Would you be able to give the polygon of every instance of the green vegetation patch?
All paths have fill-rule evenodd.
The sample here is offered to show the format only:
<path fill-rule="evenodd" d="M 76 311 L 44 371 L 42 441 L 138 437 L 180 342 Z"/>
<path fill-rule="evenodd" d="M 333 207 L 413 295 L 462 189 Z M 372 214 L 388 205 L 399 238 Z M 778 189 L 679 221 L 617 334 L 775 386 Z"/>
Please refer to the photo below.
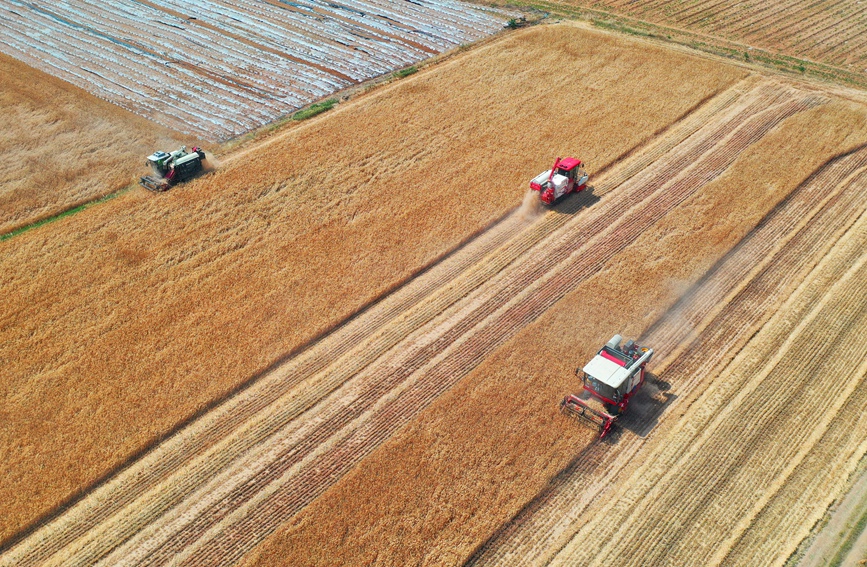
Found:
<path fill-rule="evenodd" d="M 298 121 L 307 119 L 329 110 L 339 102 L 335 97 L 327 100 L 313 104 L 307 108 L 299 111 L 292 115 L 292 119 Z"/>
<path fill-rule="evenodd" d="M 402 69 L 393 73 L 393 77 L 398 78 L 403 78 L 413 74 L 419 70 L 415 65 Z"/>
<path fill-rule="evenodd" d="M 0 235 L 0 241 L 4 241 L 8 239 L 35 228 L 77 213 L 82 211 L 90 207 L 108 201 L 131 189 L 128 187 L 99 198 L 71 208 L 52 216 L 47 217 Z"/>

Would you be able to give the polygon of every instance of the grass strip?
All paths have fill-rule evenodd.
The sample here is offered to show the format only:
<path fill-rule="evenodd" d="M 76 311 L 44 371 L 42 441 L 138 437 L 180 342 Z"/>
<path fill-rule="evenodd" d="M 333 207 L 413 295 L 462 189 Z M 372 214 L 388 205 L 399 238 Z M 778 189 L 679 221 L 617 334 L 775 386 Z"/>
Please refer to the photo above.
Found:
<path fill-rule="evenodd" d="M 299 121 L 307 119 L 329 110 L 338 103 L 338 98 L 330 98 L 330 99 L 320 102 L 315 103 L 307 108 L 294 113 L 291 118 L 294 120 Z"/>
<path fill-rule="evenodd" d="M 865 508 L 854 527 L 850 529 L 846 538 L 840 546 L 829 564 L 829 567 L 839 567 L 847 556 L 859 537 L 867 527 L 867 508 Z"/>
<path fill-rule="evenodd" d="M 114 192 L 65 210 L 52 216 L 46 217 L 15 229 L 9 232 L 0 235 L 0 242 L 7 240 L 13 237 L 41 226 L 75 214 L 93 206 L 110 200 L 130 190 L 132 186 L 129 186 Z"/>

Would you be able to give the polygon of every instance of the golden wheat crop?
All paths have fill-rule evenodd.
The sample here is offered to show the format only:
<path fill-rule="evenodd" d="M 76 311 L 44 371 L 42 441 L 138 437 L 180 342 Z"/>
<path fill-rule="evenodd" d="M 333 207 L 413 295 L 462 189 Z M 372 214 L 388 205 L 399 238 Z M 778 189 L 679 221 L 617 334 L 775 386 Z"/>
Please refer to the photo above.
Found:
<path fill-rule="evenodd" d="M 0 218 L 0 232 L 6 232 L 124 187 L 133 181 L 137 174 L 146 174 L 145 157 L 157 149 L 165 149 L 193 142 L 152 123 L 97 98 L 76 87 L 0 53 L 0 107 L 4 115 L 0 131 Z"/>
<path fill-rule="evenodd" d="M 685 291 L 758 225 L 765 216 L 833 158 L 866 142 L 867 111 L 861 106 L 824 99 L 815 107 L 792 115 L 738 155 L 721 174 L 667 214 L 590 278 L 507 343 L 406 427 L 289 522 L 247 558 L 245 565 L 462 564 L 520 513 L 543 514 L 559 478 L 573 470 L 577 497 L 551 512 L 572 522 L 570 536 L 583 525 L 569 515 L 589 503 L 581 495 L 606 488 L 641 441 L 624 433 L 615 445 L 592 445 L 595 434 L 558 414 L 557 400 L 579 386 L 571 373 L 616 331 L 635 338 L 645 333 Z M 670 470 L 671 492 L 661 507 L 648 497 L 645 506 L 656 514 L 631 513 L 633 496 L 617 501 L 617 487 L 586 516 L 607 524 L 581 533 L 559 559 L 565 563 L 615 560 L 628 564 L 663 564 L 669 518 L 679 510 L 678 500 L 699 499 L 709 488 L 700 475 L 679 479 L 677 470 L 660 466 L 660 475 Z M 714 515 L 713 507 L 706 507 L 701 529 L 681 532 L 679 564 L 706 565 L 707 555 L 690 556 L 688 544 L 712 545 L 722 539 L 702 539 L 709 528 L 724 534 L 749 517 L 750 471 L 760 470 L 767 453 L 757 453 L 737 479 L 737 488 L 727 493 L 732 516 Z M 561 533 L 522 532 L 520 519 L 514 524 L 515 538 L 539 542 L 542 558 L 556 554 Z M 632 535 L 649 533 L 647 546 L 658 555 L 646 555 L 627 532 L 609 541 L 618 521 L 636 524 Z M 700 455 L 706 476 L 730 430 L 721 428 L 717 444 Z M 537 557 L 502 555 L 498 564 L 545 563 Z M 716 363 L 724 353 L 706 352 L 698 359 L 701 364 Z M 784 425 L 793 436 L 801 430 L 800 417 L 793 417 Z M 805 512 L 800 523 L 790 527 L 793 534 L 815 520 Z M 747 333 L 733 322 L 722 336 Z M 688 394 L 687 384 L 673 383 L 673 394 Z M 673 460 L 690 448 L 680 444 L 670 451 Z M 781 466 L 787 454 L 778 448 L 773 466 Z M 788 433 L 776 437 L 776 443 L 785 447 Z M 641 469 L 631 481 L 642 488 Z M 706 374 L 704 386 L 712 385 L 716 376 Z M 799 374 L 799 384 L 808 382 L 810 374 Z M 678 425 L 689 431 L 688 420 Z"/>
<path fill-rule="evenodd" d="M 578 154 L 592 172 L 601 170 L 719 91 L 745 76 L 743 71 L 601 33 L 560 25 L 513 34 L 360 98 L 237 157 L 216 173 L 157 197 L 139 189 L 85 212 L 1 243 L 0 287 L 5 298 L 0 315 L 0 358 L 3 362 L 0 491 L 0 542 L 8 538 L 115 469 L 182 423 L 390 289 L 520 202 L 527 181 L 557 155 Z"/>

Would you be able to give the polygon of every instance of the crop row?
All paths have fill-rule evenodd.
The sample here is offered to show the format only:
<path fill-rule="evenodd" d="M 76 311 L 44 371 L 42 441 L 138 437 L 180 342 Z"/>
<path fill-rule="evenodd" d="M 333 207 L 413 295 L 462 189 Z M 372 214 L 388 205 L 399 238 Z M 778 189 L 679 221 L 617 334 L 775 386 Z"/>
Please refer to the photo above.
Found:
<path fill-rule="evenodd" d="M 807 2 L 803 1 L 775 2 L 765 1 L 747 5 L 726 0 L 706 0 L 695 2 L 659 0 L 637 4 L 623 0 L 604 2 L 611 9 L 653 21 L 670 23 L 680 27 L 780 51 L 786 54 L 841 66 L 857 65 L 857 72 L 864 72 L 864 59 L 867 54 L 867 41 L 864 37 L 867 17 L 857 3 L 846 0 L 827 2 Z"/>
<path fill-rule="evenodd" d="M 666 447 L 643 468 L 641 477 L 634 476 L 615 512 L 592 528 L 606 536 L 598 539 L 596 552 L 629 557 L 624 538 L 641 551 L 640 564 L 657 564 L 665 558 L 678 562 L 691 561 L 701 564 L 718 564 L 729 551 L 733 539 L 743 533 L 833 421 L 859 382 L 858 378 L 840 381 L 863 363 L 864 325 L 867 321 L 867 308 L 861 300 L 867 267 L 863 253 L 867 224 L 863 214 L 860 221 L 797 289 L 795 293 L 750 342 L 743 351 L 698 398 L 675 435 L 668 435 Z M 560 564 L 597 564 L 583 548 L 565 550 Z M 702 490 L 689 489 L 701 484 Z"/>

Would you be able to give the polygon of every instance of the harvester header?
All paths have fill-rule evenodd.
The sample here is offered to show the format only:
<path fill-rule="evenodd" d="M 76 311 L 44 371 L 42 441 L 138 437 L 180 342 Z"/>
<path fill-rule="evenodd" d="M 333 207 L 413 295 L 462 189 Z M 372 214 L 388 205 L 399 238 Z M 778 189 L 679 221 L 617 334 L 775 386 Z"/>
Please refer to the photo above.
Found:
<path fill-rule="evenodd" d="M 576 375 L 582 378 L 583 390 L 580 394 L 566 396 L 561 403 L 561 410 L 568 414 L 582 418 L 597 425 L 601 429 L 600 439 L 606 435 L 617 418 L 625 412 L 630 398 L 637 392 L 645 380 L 646 366 L 653 354 L 653 349 L 639 345 L 631 340 L 621 345 L 623 338 L 619 335 L 614 335 L 584 367 L 576 370 Z"/>

